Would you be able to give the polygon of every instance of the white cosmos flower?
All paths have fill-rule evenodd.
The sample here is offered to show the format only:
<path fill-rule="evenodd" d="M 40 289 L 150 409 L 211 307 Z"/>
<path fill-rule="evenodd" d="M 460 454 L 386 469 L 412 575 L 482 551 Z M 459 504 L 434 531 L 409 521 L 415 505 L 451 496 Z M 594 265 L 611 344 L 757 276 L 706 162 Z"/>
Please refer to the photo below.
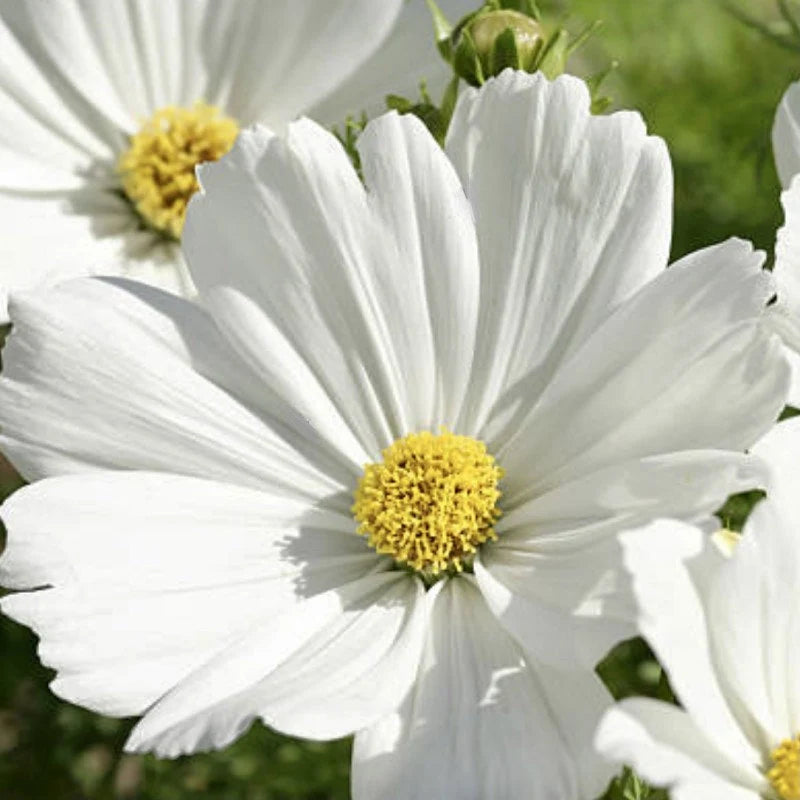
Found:
<path fill-rule="evenodd" d="M 793 177 L 800 172 L 800 81 L 791 85 L 784 94 L 778 107 L 773 125 L 772 134 L 773 149 L 776 167 L 781 184 L 784 188 L 788 188 L 792 182 Z"/>
<path fill-rule="evenodd" d="M 390 91 L 413 90 L 419 77 L 439 78 L 444 66 L 435 51 L 429 10 L 423 0 L 411 0 L 403 11 L 399 0 L 23 0 L 0 0 L 0 320 L 7 320 L 5 291 L 44 285 L 84 273 L 131 276 L 179 293 L 192 294 L 192 285 L 177 243 L 186 199 L 194 191 L 193 168 L 198 159 L 216 157 L 231 145 L 238 129 L 259 121 L 279 130 L 302 112 L 329 123 L 338 123 Z M 450 13 L 466 10 L 467 0 L 448 0 Z M 138 140 L 134 158 L 124 158 Z M 214 118 L 208 105 L 219 109 Z"/>
<path fill-rule="evenodd" d="M 372 122 L 359 141 L 365 186 L 334 138 L 308 119 L 292 124 L 285 139 L 260 127 L 242 134 L 231 153 L 199 171 L 204 192 L 193 199 L 183 243 L 201 305 L 134 283 L 83 279 L 41 293 L 12 296 L 13 331 L 6 349 L 0 395 L 3 449 L 33 485 L 12 496 L 2 510 L 10 541 L 0 564 L 0 580 L 18 593 L 2 599 L 2 609 L 40 634 L 42 661 L 56 669 L 55 693 L 104 714 L 143 715 L 127 746 L 170 756 L 228 744 L 257 717 L 286 734 L 325 739 L 355 732 L 353 783 L 355 798 L 594 798 L 610 775 L 591 748 L 592 734 L 609 697 L 591 669 L 613 641 L 632 633 L 633 611 L 616 537 L 620 529 L 666 515 L 703 523 L 728 495 L 760 480 L 745 450 L 772 424 L 783 404 L 789 374 L 778 341 L 760 322 L 772 282 L 749 245 L 736 240 L 693 254 L 665 271 L 670 236 L 671 170 L 666 149 L 633 112 L 593 117 L 583 82 L 508 72 L 460 97 L 444 154 L 417 119 L 388 113 Z M 379 555 L 359 532 L 354 514 L 363 522 Z M 495 458 L 504 472 L 497 502 Z"/>
<path fill-rule="evenodd" d="M 768 499 L 757 504 L 730 558 L 704 551 L 702 533 L 693 528 L 673 532 L 683 556 L 643 532 L 625 535 L 626 562 L 633 576 L 641 629 L 665 668 L 683 709 L 647 698 L 626 699 L 607 713 L 598 733 L 598 747 L 617 763 L 628 763 L 655 785 L 671 787 L 673 800 L 796 800 L 800 795 L 800 593 L 800 523 L 796 510 L 800 481 L 800 419 L 778 424 L 754 450 L 772 467 Z"/>
<path fill-rule="evenodd" d="M 784 190 L 781 196 L 785 221 L 783 226 L 777 233 L 774 273 L 777 284 L 777 300 L 770 313 L 771 319 L 786 345 L 786 350 L 792 369 L 792 383 L 788 400 L 790 404 L 800 408 L 800 177 L 796 177 L 800 171 L 800 82 L 791 85 L 782 98 L 775 117 L 772 134 L 774 156 L 779 177 Z"/>

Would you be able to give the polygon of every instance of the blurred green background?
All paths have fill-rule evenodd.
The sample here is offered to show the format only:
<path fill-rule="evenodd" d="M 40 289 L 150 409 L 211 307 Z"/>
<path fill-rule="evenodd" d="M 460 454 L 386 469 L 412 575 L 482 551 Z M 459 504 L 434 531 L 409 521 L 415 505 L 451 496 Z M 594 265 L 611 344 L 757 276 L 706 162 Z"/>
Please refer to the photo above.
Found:
<path fill-rule="evenodd" d="M 783 50 L 727 14 L 712 0 L 556 0 L 539 3 L 552 19 L 567 15 L 567 26 L 575 32 L 596 18 L 605 24 L 583 49 L 571 69 L 586 76 L 617 59 L 619 68 L 604 87 L 615 98 L 613 108 L 638 108 L 652 131 L 666 139 L 672 154 L 676 183 L 673 258 L 735 234 L 770 252 L 781 217 L 778 186 L 768 143 L 775 107 L 788 84 L 800 76 L 800 53 Z M 117 798 L 164 800 L 195 797 L 253 800 L 348 798 L 349 741 L 322 744 L 298 742 L 273 734 L 259 725 L 227 751 L 170 762 L 120 755 L 130 722 L 101 718 L 56 700 L 46 689 L 50 675 L 35 659 L 35 639 L 26 629 L 0 619 L 0 796 L 5 800 L 69 800 Z M 604 665 L 602 673 L 616 694 L 642 693 L 670 696 L 660 669 L 641 642 L 623 644 Z M 747 11 L 765 21 L 778 19 L 773 0 L 747 0 Z M 628 782 L 611 789 L 613 798 L 660 797 Z M 0 492 L 4 497 L 18 485 L 6 471 L 0 479 Z"/>

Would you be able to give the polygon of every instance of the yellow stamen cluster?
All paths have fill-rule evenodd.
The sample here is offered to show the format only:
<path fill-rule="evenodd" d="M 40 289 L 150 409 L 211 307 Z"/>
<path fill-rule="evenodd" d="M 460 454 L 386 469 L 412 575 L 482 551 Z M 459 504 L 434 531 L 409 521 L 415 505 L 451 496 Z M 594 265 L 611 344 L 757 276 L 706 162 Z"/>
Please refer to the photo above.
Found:
<path fill-rule="evenodd" d="M 773 765 L 766 775 L 778 796 L 783 800 L 800 800 L 800 734 L 794 738 L 782 741 L 771 753 L 771 757 Z"/>
<path fill-rule="evenodd" d="M 396 441 L 382 452 L 383 462 L 367 465 L 356 491 L 352 513 L 360 524 L 359 532 L 367 536 L 369 543 L 378 553 L 392 555 L 395 560 L 428 576 L 435 576 L 448 569 L 463 570 L 465 559 L 475 553 L 480 543 L 497 538 L 492 526 L 500 515 L 497 503 L 501 493 L 496 486 L 503 473 L 482 442 L 444 430 L 438 435 L 425 432 L 412 434 Z"/>
<path fill-rule="evenodd" d="M 130 140 L 130 147 L 120 158 L 117 165 L 125 192 L 138 212 L 148 225 L 177 239 L 181 236 L 188 202 L 199 187 L 195 174 L 195 167 L 200 163 L 217 160 L 231 149 L 239 131 L 237 123 L 232 119 L 221 115 L 217 108 L 197 102 L 192 109 L 167 107 L 156 112 Z"/>

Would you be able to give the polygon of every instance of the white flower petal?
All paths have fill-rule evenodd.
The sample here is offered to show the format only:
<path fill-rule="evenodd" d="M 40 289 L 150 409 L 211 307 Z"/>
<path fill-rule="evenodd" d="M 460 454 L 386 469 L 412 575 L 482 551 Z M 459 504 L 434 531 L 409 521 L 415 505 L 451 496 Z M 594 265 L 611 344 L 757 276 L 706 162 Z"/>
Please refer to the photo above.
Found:
<path fill-rule="evenodd" d="M 767 484 L 767 474 L 762 460 L 744 454 L 719 450 L 685 450 L 623 461 L 559 484 L 540 494 L 535 494 L 507 508 L 494 528 L 501 537 L 490 547 L 502 549 L 538 548 L 546 552 L 559 538 L 567 545 L 579 545 L 582 538 L 569 535 L 570 529 L 601 521 L 616 522 L 626 527 L 662 516 L 691 519 L 706 515 L 720 507 L 729 495 Z"/>
<path fill-rule="evenodd" d="M 188 107 L 200 100 L 216 103 L 243 125 L 262 118 L 281 128 L 305 106 L 317 101 L 358 67 L 381 44 L 399 13 L 402 0 L 330 0 L 323 10 L 312 0 L 232 0 L 221 4 L 213 0 L 62 0 L 0 1 L 0 103 L 3 107 L 3 124 L 0 128 L 0 191 L 7 190 L 2 202 L 16 205 L 16 214 L 27 214 L 27 224 L 18 227 L 7 215 L 0 280 L 0 319 L 4 319 L 7 292 L 87 273 L 130 276 L 191 297 L 193 287 L 175 247 L 157 242 L 150 230 L 141 230 L 141 221 L 122 198 L 115 164 L 130 135 L 158 109 L 167 106 Z M 89 186 L 110 192 L 109 199 L 126 205 L 127 219 L 118 220 L 95 209 L 73 210 L 70 197 L 52 193 L 82 191 Z M 42 229 L 50 230 L 44 254 Z"/>
<path fill-rule="evenodd" d="M 346 404 L 331 395 L 296 349 L 290 338 L 274 325 L 258 306 L 244 294 L 234 289 L 224 287 L 209 291 L 204 298 L 206 308 L 215 316 L 218 326 L 236 351 L 243 357 L 264 386 L 268 386 L 295 409 L 325 441 L 328 445 L 347 459 L 347 467 L 353 476 L 358 476 L 364 464 L 370 461 L 370 453 L 348 425 Z"/>
<path fill-rule="evenodd" d="M 518 495 L 545 491 L 574 477 L 623 460 L 685 450 L 718 449 L 745 450 L 775 422 L 784 404 L 790 374 L 778 340 L 763 325 L 762 311 L 773 290 L 769 274 L 760 269 L 761 256 L 746 243 L 734 240 L 694 253 L 672 266 L 620 307 L 556 373 L 536 405 L 519 424 L 510 443 L 496 455 L 506 471 L 506 500 L 511 506 Z"/>
<path fill-rule="evenodd" d="M 784 211 L 784 225 L 778 230 L 775 252 L 775 266 L 773 272 L 777 285 L 777 302 L 769 307 L 768 319 L 783 339 L 787 347 L 787 354 L 792 365 L 792 384 L 788 402 L 796 407 L 800 406 L 800 175 L 793 179 L 789 188 L 781 194 L 781 200 Z"/>
<path fill-rule="evenodd" d="M 574 760 L 572 767 L 578 784 L 577 797 L 595 798 L 607 785 L 615 772 L 601 759 L 593 742 L 599 720 L 609 708 L 611 700 L 608 689 L 594 672 L 585 672 L 552 667 L 526 654 L 527 666 L 536 676 L 566 745 Z"/>
<path fill-rule="evenodd" d="M 116 109 L 116 100 L 109 86 L 105 68 L 96 60 L 94 46 L 85 27 L 85 11 L 91 14 L 91 8 L 118 4 L 114 2 L 82 4 L 71 0 L 55 3 L 39 1 L 21 3 L 10 0 L 1 0 L 0 9 L 0 95 L 3 109 L 3 125 L 0 134 L 0 185 L 6 188 L 51 190 L 77 188 L 79 174 L 84 177 L 100 163 L 110 164 L 124 139 L 117 125 L 104 111 Z"/>
<path fill-rule="evenodd" d="M 364 170 L 370 190 L 367 194 L 336 139 L 306 119 L 291 126 L 286 143 L 261 129 L 243 133 L 233 151 L 223 160 L 200 170 L 205 191 L 190 206 L 184 237 L 185 250 L 195 281 L 223 330 L 241 349 L 248 347 L 253 367 L 272 384 L 284 385 L 295 373 L 307 387 L 310 407 L 314 397 L 325 396 L 356 441 L 345 446 L 355 461 L 359 450 L 373 460 L 388 443 L 412 431 L 448 423 L 458 410 L 471 358 L 471 330 L 475 328 L 476 266 L 474 238 L 469 209 L 447 161 L 418 122 L 388 114 L 363 135 Z M 216 289 L 219 285 L 233 287 L 250 300 Z M 307 408 L 306 412 L 314 425 L 315 413 Z"/>
<path fill-rule="evenodd" d="M 358 117 L 364 111 L 370 118 L 386 111 L 385 98 L 389 92 L 415 100 L 419 95 L 419 85 L 422 80 L 435 102 L 439 100 L 452 70 L 439 53 L 435 44 L 432 17 L 425 0 L 406 0 L 396 23 L 387 39 L 370 58 L 366 61 L 340 86 L 305 113 L 312 118 L 330 125 L 341 125 L 348 116 Z M 437 4 L 453 26 L 465 15 L 476 9 L 474 0 L 439 0 Z"/>
<path fill-rule="evenodd" d="M 512 398 L 501 396 L 512 387 L 533 394 L 547 382 L 555 365 L 587 337 L 624 300 L 666 266 L 671 228 L 672 179 L 665 143 L 647 135 L 641 118 L 632 112 L 592 117 L 585 83 L 569 76 L 550 83 L 542 76 L 508 71 L 476 91 L 470 89 L 460 98 L 447 138 L 447 151 L 456 166 L 475 214 L 482 268 L 480 335 L 475 361 L 473 406 L 463 420 L 467 430 L 482 429 L 488 423 L 489 436 L 496 436 L 510 421 Z"/>
<path fill-rule="evenodd" d="M 69 194 L 56 199 L 19 198 L 0 195 L 0 212 L 7 235 L 0 236 L 0 285 L 6 293 L 50 285 L 68 278 L 91 274 L 93 266 L 98 267 L 112 259 L 116 247 L 107 247 L 108 243 L 95 238 L 90 217 L 69 213 Z M 1 322 L 8 322 L 8 311 L 5 302 L 0 310 Z"/>
<path fill-rule="evenodd" d="M 62 167 L 55 166 L 44 159 L 36 160 L 35 155 L 21 153 L 18 148 L 9 147 L 0 141 L 0 192 L 2 197 L 14 197 L 16 192 L 55 192 L 79 190 L 86 185 L 86 177 L 78 172 L 70 171 L 71 162 L 76 159 L 67 156 L 63 157 L 67 164 Z M 59 155 L 50 156 L 50 161 L 58 161 Z M 31 137 L 24 141 L 31 142 Z"/>
<path fill-rule="evenodd" d="M 791 375 L 790 387 L 788 393 L 786 403 L 790 406 L 800 409 L 800 353 L 793 348 L 785 347 L 784 354 L 790 367 Z M 783 331 L 778 332 L 783 335 Z"/>
<path fill-rule="evenodd" d="M 44 288 L 74 277 L 89 275 L 119 276 L 140 280 L 176 294 L 190 296 L 194 290 L 178 244 L 163 239 L 153 232 L 141 228 L 139 219 L 126 201 L 102 187 L 92 185 L 73 192 L 43 195 L 16 196 L 0 194 L 0 214 L 6 230 L 13 233 L 0 238 L 0 286 L 7 293 Z M 7 302 L 0 305 L 0 317 L 8 320 Z"/>
<path fill-rule="evenodd" d="M 772 137 L 774 156 L 779 177 L 784 188 L 789 186 L 794 175 L 800 172 L 800 82 L 793 84 L 786 90 L 778 107 L 772 130 Z"/>
<path fill-rule="evenodd" d="M 800 416 L 783 421 L 773 426 L 752 449 L 753 454 L 766 463 L 769 469 L 768 492 L 770 497 L 777 496 L 784 501 L 784 507 L 789 508 L 791 504 L 800 494 L 800 425 Z"/>
<path fill-rule="evenodd" d="M 764 793 L 766 788 L 762 772 L 772 750 L 784 739 L 794 738 L 800 724 L 800 625 L 794 612 L 800 602 L 800 560 L 796 525 L 788 513 L 796 499 L 796 469 L 790 466 L 785 481 L 772 485 L 770 498 L 758 504 L 748 520 L 743 535 L 730 556 L 721 556 L 699 530 L 676 528 L 668 545 L 647 532 L 627 533 L 622 537 L 626 566 L 631 575 L 639 607 L 639 627 L 666 670 L 678 698 L 697 728 L 725 762 L 700 754 L 701 749 L 677 732 L 675 723 L 656 724 L 653 733 L 656 743 L 649 751 L 631 726 L 621 740 L 624 747 L 645 753 L 627 759 L 639 768 L 638 758 L 657 757 L 663 744 L 671 747 L 685 739 L 680 751 L 697 757 L 707 769 L 747 789 Z M 798 427 L 786 428 L 785 438 L 779 435 L 784 425 L 778 425 L 778 435 L 771 433 L 761 448 L 774 470 L 797 455 Z M 699 796 L 688 790 L 700 779 L 683 776 L 687 797 Z M 657 782 L 678 780 L 675 776 Z M 651 778 L 645 765 L 643 775 Z M 653 727 L 644 719 L 645 729 Z"/>
<path fill-rule="evenodd" d="M 756 770 L 720 751 L 714 739 L 709 739 L 686 712 L 668 704 L 646 698 L 636 698 L 623 701 L 606 713 L 598 730 L 596 744 L 603 755 L 617 763 L 631 765 L 637 773 L 656 786 L 677 789 L 679 793 L 671 795 L 690 800 L 706 800 L 709 796 L 721 800 L 757 800 L 768 787 L 766 780 Z"/>
<path fill-rule="evenodd" d="M 386 367 L 391 367 L 394 398 L 379 392 L 384 406 L 400 405 L 400 421 L 382 421 L 377 408 L 374 421 L 357 419 L 349 423 L 359 433 L 357 442 L 344 445 L 357 465 L 376 456 L 377 450 L 409 431 L 454 424 L 465 392 L 473 350 L 477 309 L 478 265 L 471 213 L 457 179 L 444 155 L 417 119 L 389 114 L 371 123 L 359 141 L 365 178 L 369 191 L 365 208 L 363 188 L 354 184 L 352 202 L 362 221 L 343 219 L 348 228 L 364 239 L 360 259 L 374 251 L 380 234 L 381 251 L 355 268 L 345 283 L 365 284 L 365 294 L 348 297 L 331 263 L 330 290 L 316 298 L 306 290 L 330 258 L 314 252 L 307 257 L 309 276 L 297 275 L 297 257 L 286 262 L 295 273 L 282 280 L 272 273 L 269 295 L 260 290 L 267 316 L 260 315 L 252 302 L 235 292 L 218 290 L 206 293 L 207 305 L 240 351 L 248 350 L 254 368 L 272 386 L 302 380 L 304 391 L 292 393 L 304 404 L 304 413 L 320 428 L 313 406 L 339 398 L 340 422 L 354 416 L 365 403 L 372 404 L 380 379 L 365 383 L 366 398 L 350 400 L 348 395 L 379 366 L 360 336 L 351 334 L 341 326 L 362 314 L 379 339 L 385 329 Z M 349 338 L 364 364 L 355 375 L 332 375 L 332 366 L 353 355 L 334 355 L 311 346 L 311 314 L 332 330 L 324 336 L 333 350 L 336 336 Z M 190 261 L 209 257 L 207 226 L 194 221 L 200 212 L 212 213 L 221 199 L 216 182 L 203 203 L 194 203 L 185 239 Z M 316 150 L 330 144 L 330 137 L 309 126 L 302 134 L 319 136 Z M 312 312 L 295 313 L 290 305 L 301 292 Z M 340 424 L 330 431 L 332 438 L 347 442 L 354 436 Z M 296 225 L 304 219 L 299 209 L 287 215 L 287 222 Z M 264 249 L 258 248 L 256 270 L 264 273 Z M 350 164 L 342 163 L 343 179 L 353 180 Z M 332 223 L 328 253 L 335 247 L 335 229 Z M 264 237 L 269 220 L 265 218 L 257 235 Z M 216 179 L 221 170 L 204 170 Z M 358 255 L 358 241 L 348 250 Z M 336 292 L 345 308 L 337 309 Z M 236 280 L 236 276 L 222 276 L 216 280 Z M 297 238 L 312 236 L 299 229 Z M 345 251 L 342 264 L 350 271 Z M 209 261 L 207 271 L 219 269 Z M 276 203 L 287 202 L 279 194 Z"/>
<path fill-rule="evenodd" d="M 794 316 L 796 326 L 800 326 L 800 257 L 800 177 L 799 175 L 781 195 L 781 201 L 784 213 L 784 224 L 777 233 L 774 274 L 778 283 L 778 295 L 780 303 Z M 796 349 L 800 349 L 800 336 L 793 343 Z"/>
<path fill-rule="evenodd" d="M 401 703 L 416 674 L 429 610 L 421 581 L 407 574 L 394 572 L 367 577 L 308 600 L 281 614 L 265 617 L 261 623 L 180 684 L 153 707 L 134 729 L 126 747 L 134 751 L 154 751 L 163 757 L 225 746 L 242 733 L 257 716 L 284 733 L 311 738 L 329 739 L 343 736 L 374 722 Z"/>
<path fill-rule="evenodd" d="M 262 353 L 263 373 L 284 369 L 281 359 L 303 365 L 320 387 L 313 394 L 327 397 L 364 452 L 372 455 L 406 432 L 404 411 L 399 405 L 401 378 L 387 333 L 370 299 L 369 271 L 387 255 L 380 253 L 376 225 L 368 209 L 365 191 L 342 148 L 332 136 L 307 120 L 292 125 L 286 142 L 261 129 L 243 132 L 227 158 L 199 169 L 204 192 L 196 196 L 190 206 L 183 239 L 187 261 L 201 296 L 220 286 L 231 286 L 262 308 L 263 324 L 253 312 L 240 319 L 222 313 L 219 322 L 226 334 L 241 342 L 283 337 L 273 365 L 270 351 Z M 384 269 L 396 268 L 391 258 Z"/>
<path fill-rule="evenodd" d="M 116 258 L 93 270 L 92 274 L 98 276 L 117 276 L 146 284 L 178 296 L 193 299 L 196 295 L 196 290 L 181 251 L 179 243 L 158 237 L 152 231 L 139 229 L 128 233 L 118 239 L 121 251 L 116 253 Z"/>
<path fill-rule="evenodd" d="M 591 734 L 610 698 L 593 673 L 553 672 L 526 661 L 520 649 L 496 623 L 468 578 L 456 578 L 433 590 L 436 594 L 427 641 L 415 689 L 398 711 L 357 735 L 353 755 L 353 797 L 357 800 L 379 797 L 389 800 L 412 800 L 434 797 L 441 800 L 482 800 L 489 797 L 576 800 L 587 800 L 601 792 L 611 775 L 591 750 Z"/>
<path fill-rule="evenodd" d="M 392 28 L 402 8 L 402 0 L 327 0 L 324 5 L 306 0 L 248 0 L 220 5 L 212 0 L 205 0 L 212 13 L 206 13 L 202 42 L 209 76 L 208 95 L 229 113 L 246 124 L 260 120 L 275 127 L 282 126 L 323 98 L 355 71 L 377 50 Z M 392 85 L 384 85 L 384 91 L 392 91 Z"/>
<path fill-rule="evenodd" d="M 679 517 L 699 523 L 721 505 L 729 495 L 767 482 L 762 462 L 746 455 L 716 451 L 688 451 L 623 462 L 562 484 L 511 509 L 497 523 L 498 540 L 484 546 L 476 565 L 476 575 L 489 606 L 511 633 L 542 660 L 568 667 L 579 662 L 591 668 L 617 642 L 632 635 L 636 609 L 631 592 L 630 579 L 624 569 L 617 535 L 624 530 L 643 525 L 658 517 Z M 670 537 L 670 523 L 661 522 L 651 535 Z"/>
<path fill-rule="evenodd" d="M 323 9 L 311 0 L 237 0 L 220 4 L 214 0 L 137 0 L 136 4 L 118 0 L 62 0 L 55 4 L 39 0 L 23 3 L 7 0 L 0 2 L 0 65 L 4 66 L 0 89 L 8 99 L 7 105 L 33 135 L 51 138 L 54 150 L 74 144 L 79 150 L 97 141 L 118 151 L 123 142 L 122 132 L 130 133 L 157 109 L 169 105 L 188 106 L 200 99 L 215 104 L 244 124 L 260 120 L 280 127 L 327 95 L 366 62 L 387 37 L 400 13 L 402 0 L 329 0 Z M 381 89 L 384 93 L 393 89 L 384 70 Z M 18 142 L 21 152 L 30 145 Z"/>
<path fill-rule="evenodd" d="M 800 603 L 800 543 L 794 510 L 800 487 L 800 417 L 777 423 L 753 448 L 753 453 L 765 462 L 769 470 L 767 483 L 768 499 L 759 503 L 750 516 L 733 558 L 708 583 L 705 599 L 721 682 L 743 725 L 754 727 L 752 737 L 770 751 L 780 740 L 793 737 L 800 728 L 800 624 L 795 611 Z"/>
<path fill-rule="evenodd" d="M 541 659 L 568 667 L 579 661 L 591 667 L 619 640 L 631 635 L 636 609 L 616 538 L 619 533 L 659 517 L 673 517 L 699 523 L 720 507 L 730 494 L 768 484 L 766 470 L 761 460 L 746 455 L 721 451 L 685 451 L 622 462 L 560 484 L 507 510 L 495 526 L 499 539 L 484 546 L 476 565 L 476 575 L 489 605 L 507 629 Z M 663 522 L 651 535 L 670 537 L 670 523 Z"/>
<path fill-rule="evenodd" d="M 800 451 L 800 419 L 794 418 L 777 424 L 753 448 L 754 454 L 766 463 L 770 474 L 766 484 L 768 499 L 759 503 L 745 525 L 744 535 L 737 545 L 732 558 L 702 587 L 719 680 L 742 727 L 750 732 L 749 737 L 768 753 L 779 741 L 795 736 L 800 728 L 800 620 L 795 612 L 800 602 L 800 553 L 795 508 L 800 486 L 798 455 Z"/>
<path fill-rule="evenodd" d="M 762 800 L 760 795 L 747 789 L 743 789 L 714 779 L 705 782 L 688 784 L 673 788 L 670 794 L 671 800 Z"/>
<path fill-rule="evenodd" d="M 781 740 L 794 737 L 798 732 L 798 700 L 800 696 L 800 678 L 797 658 L 800 647 L 800 626 L 795 618 L 800 599 L 800 543 L 796 523 L 779 511 L 782 506 L 769 499 L 760 503 L 748 519 L 744 533 L 732 556 L 715 571 L 704 592 L 704 602 L 717 677 L 730 706 L 750 740 L 768 754 Z M 796 495 L 791 498 L 790 508 L 794 506 Z"/>
<path fill-rule="evenodd" d="M 272 404 L 269 415 L 257 413 L 268 393 L 227 346 L 208 316 L 191 304 L 141 284 L 84 279 L 64 284 L 52 290 L 11 298 L 14 329 L 4 350 L 4 370 L 0 383 L 0 414 L 3 449 L 27 479 L 97 468 L 146 469 L 175 472 L 254 486 L 282 486 L 285 491 L 316 500 L 339 490 L 352 479 L 342 463 L 315 451 L 316 435 L 291 409 Z"/>
<path fill-rule="evenodd" d="M 569 552 L 555 553 L 485 548 L 475 562 L 475 573 L 487 603 L 502 624 L 540 660 L 567 669 L 579 667 L 591 670 L 614 644 L 635 634 L 635 607 L 630 599 L 629 579 L 620 568 L 620 549 L 612 535 L 621 525 L 589 525 L 582 533 L 595 540 Z"/>
<path fill-rule="evenodd" d="M 52 689 L 60 696 L 105 714 L 138 715 L 201 666 L 251 632 L 253 628 L 309 596 L 360 578 L 380 567 L 381 562 L 360 537 L 354 535 L 352 520 L 334 511 L 310 508 L 306 502 L 243 488 L 169 474 L 102 472 L 47 479 L 16 492 L 2 507 L 2 519 L 8 531 L 8 546 L 0 561 L 0 582 L 8 588 L 34 590 L 4 597 L 2 611 L 36 630 L 41 639 L 40 658 L 59 672 Z"/>
<path fill-rule="evenodd" d="M 57 4 L 36 0 L 27 4 L 3 0 L 2 13 L 4 22 L 48 85 L 57 91 L 63 109 L 85 123 L 90 132 L 108 139 L 117 153 L 124 144 L 124 133 L 131 133 L 157 109 L 169 105 L 189 106 L 199 99 L 214 103 L 216 98 L 208 94 L 210 72 L 218 83 L 236 77 L 229 64 L 209 63 L 215 40 L 229 31 L 230 25 L 221 27 L 225 17 L 237 13 L 240 26 L 254 26 L 254 19 L 260 15 L 255 3 L 238 0 L 222 4 L 201 0 L 187 3 L 180 0 L 138 0 L 133 4 L 120 0 L 61 0 Z M 264 16 L 275 3 L 259 3 Z"/>
<path fill-rule="evenodd" d="M 430 429 L 438 423 L 454 426 L 463 401 L 475 348 L 480 272 L 472 213 L 455 171 L 420 121 L 410 115 L 387 114 L 372 122 L 358 141 L 364 177 L 375 211 L 388 237 L 394 240 L 397 267 L 384 270 L 376 282 L 376 291 L 407 387 L 411 430 Z"/>
<path fill-rule="evenodd" d="M 698 529 L 673 521 L 669 536 L 654 535 L 654 527 L 623 534 L 621 539 L 625 553 L 625 565 L 632 577 L 634 592 L 639 608 L 639 628 L 666 670 L 675 693 L 697 726 L 731 762 L 743 765 L 760 763 L 761 753 L 745 735 L 721 687 L 716 669 L 715 652 L 709 633 L 714 621 L 706 618 L 699 589 L 694 582 L 686 560 L 701 556 L 707 543 L 705 534 Z M 720 556 L 717 567 L 725 565 L 726 559 Z"/>

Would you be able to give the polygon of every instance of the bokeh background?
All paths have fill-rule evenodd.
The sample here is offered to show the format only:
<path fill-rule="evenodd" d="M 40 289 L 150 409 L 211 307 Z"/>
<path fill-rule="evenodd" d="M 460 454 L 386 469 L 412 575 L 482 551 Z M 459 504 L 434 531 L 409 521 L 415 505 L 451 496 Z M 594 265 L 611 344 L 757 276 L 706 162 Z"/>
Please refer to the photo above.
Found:
<path fill-rule="evenodd" d="M 788 83 L 800 77 L 800 52 L 781 47 L 729 15 L 713 0 L 539 0 L 549 20 L 561 20 L 576 33 L 592 20 L 603 19 L 603 27 L 581 51 L 571 70 L 587 76 L 616 60 L 620 65 L 603 87 L 615 99 L 612 108 L 636 108 L 642 112 L 651 131 L 668 141 L 675 172 L 675 214 L 673 258 L 734 235 L 751 240 L 770 254 L 780 221 L 779 188 L 770 152 L 770 131 L 775 108 Z M 199 797 L 224 800 L 342 800 L 348 798 L 350 742 L 310 743 L 283 738 L 258 725 L 228 751 L 169 762 L 121 754 L 130 721 L 104 719 L 55 699 L 46 689 L 51 674 L 37 663 L 34 637 L 25 629 L 0 618 L 0 797 L 4 800 L 105 800 L 110 797 L 158 800 Z M 644 644 L 638 641 L 622 644 L 603 665 L 602 674 L 616 695 L 642 693 L 669 697 L 669 686 Z M 663 797 L 628 780 L 610 788 L 609 797 L 615 800 Z M 747 12 L 767 23 L 779 19 L 775 0 L 746 0 Z M 737 499 L 726 511 L 726 520 L 734 526 L 748 509 L 753 497 Z M 5 497 L 20 484 L 8 468 L 0 470 L 0 497 Z"/>

